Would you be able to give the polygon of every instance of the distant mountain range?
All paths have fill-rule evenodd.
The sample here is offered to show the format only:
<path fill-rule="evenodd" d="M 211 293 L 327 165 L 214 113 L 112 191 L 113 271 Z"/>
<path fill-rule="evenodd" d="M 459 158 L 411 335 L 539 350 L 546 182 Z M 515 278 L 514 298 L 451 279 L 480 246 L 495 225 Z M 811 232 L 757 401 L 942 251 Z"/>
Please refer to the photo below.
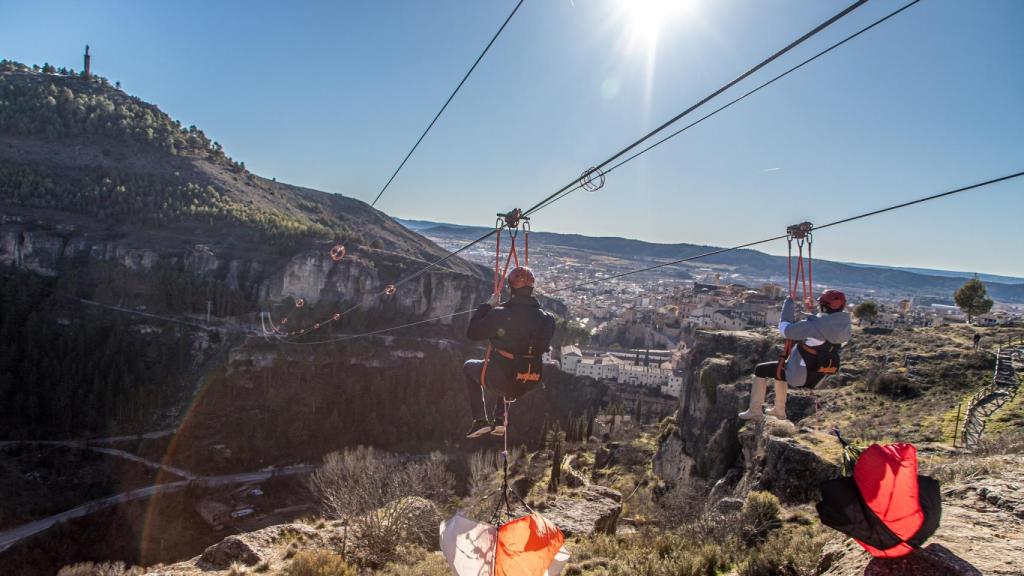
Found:
<path fill-rule="evenodd" d="M 976 274 L 969 272 L 892 267 L 821 260 L 814 260 L 815 276 L 835 286 L 896 296 L 925 296 L 951 303 L 953 292 Z M 599 237 L 534 231 L 530 237 L 539 245 L 557 246 L 637 260 L 674 260 L 693 256 L 718 249 L 719 247 L 690 244 L 661 244 L 616 237 Z M 786 270 L 786 258 L 767 254 L 756 250 L 745 249 L 733 251 L 695 261 L 694 266 L 721 265 L 736 273 L 755 278 L 778 278 L 781 271 Z M 435 238 L 461 239 L 486 233 L 487 228 L 416 220 L 396 219 L 399 223 L 413 231 Z M 985 283 L 992 298 L 1009 303 L 1024 303 L 1024 278 L 977 274 Z"/>

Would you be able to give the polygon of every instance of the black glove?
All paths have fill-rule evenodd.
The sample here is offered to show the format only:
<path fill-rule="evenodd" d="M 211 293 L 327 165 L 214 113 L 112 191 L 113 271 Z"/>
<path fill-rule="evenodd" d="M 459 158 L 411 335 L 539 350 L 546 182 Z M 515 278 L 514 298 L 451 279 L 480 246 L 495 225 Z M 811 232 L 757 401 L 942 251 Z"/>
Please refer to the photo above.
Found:
<path fill-rule="evenodd" d="M 482 303 L 476 309 L 472 316 L 473 319 L 479 319 L 485 317 L 492 309 L 491 304 L 487 303 Z"/>

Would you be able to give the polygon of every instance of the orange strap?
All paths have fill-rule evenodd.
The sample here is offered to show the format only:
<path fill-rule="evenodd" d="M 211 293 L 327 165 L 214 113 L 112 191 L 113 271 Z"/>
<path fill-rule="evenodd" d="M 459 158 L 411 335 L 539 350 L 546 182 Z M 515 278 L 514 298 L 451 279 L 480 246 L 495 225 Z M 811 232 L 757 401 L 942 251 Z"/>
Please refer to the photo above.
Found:
<path fill-rule="evenodd" d="M 786 339 L 784 349 L 777 364 L 776 375 L 776 380 L 783 380 L 783 374 L 786 363 L 796 341 Z"/>

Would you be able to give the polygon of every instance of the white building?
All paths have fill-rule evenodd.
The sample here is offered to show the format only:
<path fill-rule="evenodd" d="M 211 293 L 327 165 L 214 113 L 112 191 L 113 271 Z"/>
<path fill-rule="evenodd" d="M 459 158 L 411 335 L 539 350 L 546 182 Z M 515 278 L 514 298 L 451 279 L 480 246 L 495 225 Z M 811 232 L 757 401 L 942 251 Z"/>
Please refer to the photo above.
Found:
<path fill-rule="evenodd" d="M 655 366 L 648 366 L 628 364 L 624 364 L 619 368 L 618 375 L 618 382 L 624 384 L 657 388 L 667 383 L 672 374 L 671 370 L 666 369 Z"/>
<path fill-rule="evenodd" d="M 602 356 L 598 357 L 588 357 L 582 358 L 576 369 L 576 375 L 589 377 L 601 380 L 617 380 L 621 381 L 620 361 L 614 357 L 608 356 Z"/>
<path fill-rule="evenodd" d="M 730 310 L 716 310 L 711 316 L 713 326 L 718 329 L 727 330 L 740 330 L 745 326 L 746 322 L 742 316 Z"/>
<path fill-rule="evenodd" d="M 683 379 L 681 376 L 671 375 L 665 384 L 661 386 L 661 392 L 666 395 L 678 398 L 682 392 Z"/>
<path fill-rule="evenodd" d="M 583 356 L 580 350 L 577 346 L 563 346 L 560 351 L 560 366 L 563 371 L 572 374 L 577 374 L 577 368 Z"/>

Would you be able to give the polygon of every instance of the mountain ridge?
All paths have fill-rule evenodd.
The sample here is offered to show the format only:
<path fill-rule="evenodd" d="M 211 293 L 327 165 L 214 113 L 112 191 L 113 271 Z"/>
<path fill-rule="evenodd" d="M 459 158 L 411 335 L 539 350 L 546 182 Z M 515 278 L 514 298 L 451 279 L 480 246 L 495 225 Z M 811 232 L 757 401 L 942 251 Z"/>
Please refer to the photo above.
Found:
<path fill-rule="evenodd" d="M 912 270 L 904 268 L 815 259 L 816 277 L 837 285 L 869 291 L 876 290 L 905 291 L 906 295 L 936 297 L 952 303 L 952 294 L 966 280 L 974 276 L 970 273 L 921 269 Z M 538 246 L 551 245 L 637 259 L 662 260 L 678 260 L 717 250 L 722 247 L 686 243 L 664 244 L 611 236 L 603 237 L 535 231 L 530 234 Z M 766 279 L 779 277 L 786 268 L 786 258 L 751 249 L 741 249 L 693 261 L 700 268 L 700 263 L 731 266 L 733 271 Z M 489 229 L 481 227 L 396 218 L 397 222 L 424 235 L 454 239 L 483 233 Z M 1000 277 L 1020 282 L 1000 282 L 985 279 L 991 298 L 1011 303 L 1024 303 L 1024 279 Z"/>

